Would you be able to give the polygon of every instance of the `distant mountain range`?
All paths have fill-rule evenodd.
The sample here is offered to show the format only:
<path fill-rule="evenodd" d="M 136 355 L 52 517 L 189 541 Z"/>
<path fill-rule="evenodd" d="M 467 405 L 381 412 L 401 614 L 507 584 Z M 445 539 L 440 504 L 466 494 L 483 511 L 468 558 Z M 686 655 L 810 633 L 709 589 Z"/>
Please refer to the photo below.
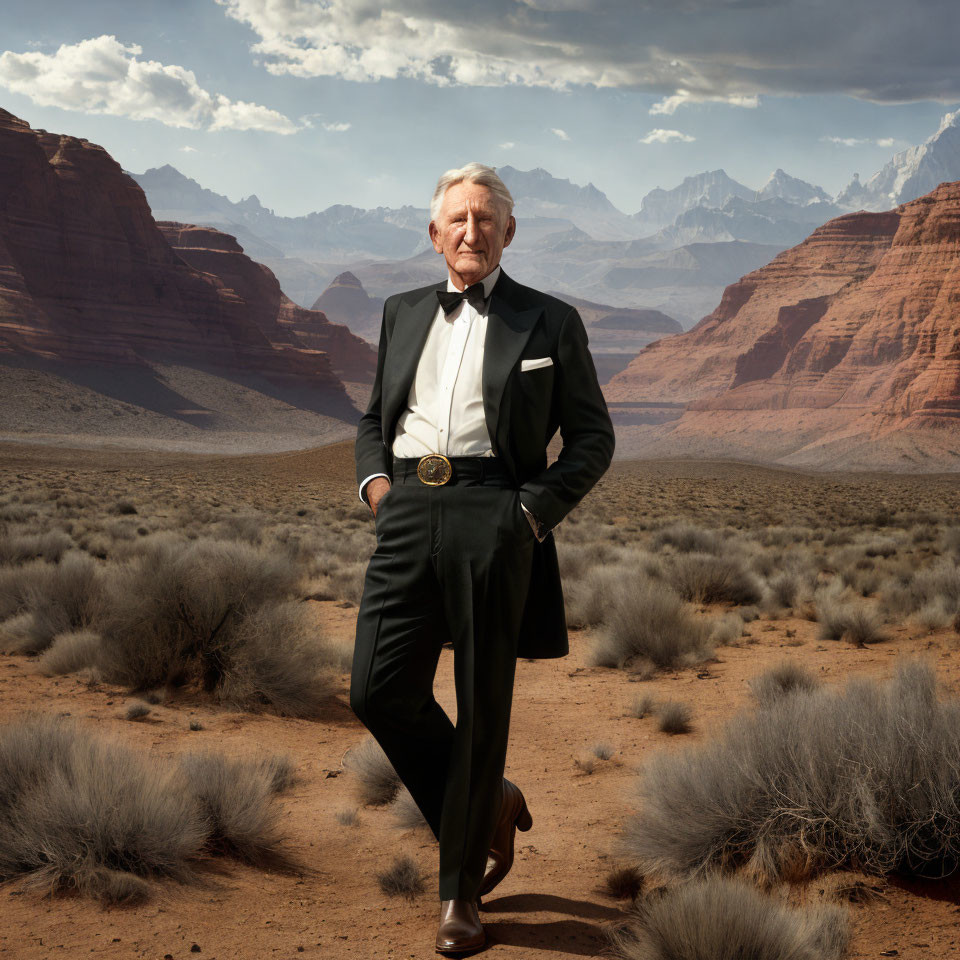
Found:
<path fill-rule="evenodd" d="M 619 308 L 567 296 L 568 302 L 577 307 L 588 331 L 591 352 L 602 384 L 621 371 L 645 345 L 662 336 L 681 332 L 682 328 L 676 320 L 660 311 Z M 359 278 L 349 271 L 338 275 L 313 305 L 312 310 L 325 316 L 335 325 L 342 324 L 353 332 L 374 344 L 378 343 L 384 298 L 369 296 Z"/>
<path fill-rule="evenodd" d="M 884 210 L 930 191 L 940 182 L 960 178 L 960 111 L 945 116 L 938 131 L 922 144 L 900 153 L 864 183 L 856 176 L 834 199 L 822 188 L 776 169 L 758 190 L 738 182 L 719 169 L 687 177 L 676 187 L 649 191 L 636 214 L 623 213 L 592 182 L 584 186 L 553 176 L 543 168 L 524 171 L 506 165 L 498 170 L 514 197 L 518 228 L 515 241 L 504 253 L 504 266 L 523 282 L 620 308 L 661 310 L 689 327 L 714 308 L 725 286 L 802 240 L 819 225 L 852 209 Z M 341 204 L 297 217 L 281 217 L 263 206 L 255 194 L 235 203 L 166 166 L 131 175 L 141 185 L 157 218 L 211 226 L 237 237 L 247 254 L 270 267 L 290 298 L 305 307 L 312 305 L 337 276 L 349 272 L 358 278 L 370 296 L 381 298 L 406 286 L 442 279 L 445 269 L 427 239 L 428 208 L 410 206 L 363 209 Z"/>
<path fill-rule="evenodd" d="M 937 131 L 923 143 L 895 154 L 891 160 L 864 183 L 856 174 L 849 185 L 837 195 L 836 202 L 848 209 L 861 209 L 881 211 L 915 199 L 932 191 L 941 183 L 960 179 L 960 110 L 944 115 Z"/>

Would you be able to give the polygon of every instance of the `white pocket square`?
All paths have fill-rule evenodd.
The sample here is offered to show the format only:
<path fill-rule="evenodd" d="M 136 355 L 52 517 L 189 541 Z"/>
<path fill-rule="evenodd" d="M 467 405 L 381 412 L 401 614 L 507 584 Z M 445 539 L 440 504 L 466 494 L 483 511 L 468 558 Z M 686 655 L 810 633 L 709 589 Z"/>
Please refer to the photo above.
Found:
<path fill-rule="evenodd" d="M 521 359 L 521 371 L 523 372 L 548 366 L 553 364 L 552 358 L 548 356 L 549 357 L 539 358 Z"/>

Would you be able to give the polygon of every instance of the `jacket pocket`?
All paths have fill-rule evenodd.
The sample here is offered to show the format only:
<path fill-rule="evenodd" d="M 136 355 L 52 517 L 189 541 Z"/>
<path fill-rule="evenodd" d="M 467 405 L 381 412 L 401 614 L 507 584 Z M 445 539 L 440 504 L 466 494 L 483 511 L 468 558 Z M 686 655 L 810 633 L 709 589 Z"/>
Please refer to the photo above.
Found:
<path fill-rule="evenodd" d="M 530 358 L 521 360 L 521 372 L 547 367 L 553 365 L 553 360 L 550 356 L 541 358 Z"/>

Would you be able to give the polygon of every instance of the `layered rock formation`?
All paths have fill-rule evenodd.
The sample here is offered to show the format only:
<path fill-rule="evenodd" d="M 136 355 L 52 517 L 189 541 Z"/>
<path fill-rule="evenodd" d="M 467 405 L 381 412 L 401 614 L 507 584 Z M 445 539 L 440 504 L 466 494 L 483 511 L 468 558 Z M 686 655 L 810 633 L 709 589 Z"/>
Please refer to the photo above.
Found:
<path fill-rule="evenodd" d="M 329 358 L 334 373 L 343 380 L 373 384 L 376 367 L 376 354 L 369 344 L 340 322 L 334 323 L 319 309 L 308 310 L 294 303 L 283 293 L 275 276 L 269 268 L 248 258 L 234 237 L 213 228 L 158 220 L 157 225 L 168 242 L 187 263 L 206 273 L 214 275 L 244 300 L 248 307 L 249 317 L 275 346 L 286 345 L 323 351 Z"/>
<path fill-rule="evenodd" d="M 732 455 L 806 465 L 938 469 L 960 467 L 960 325 L 956 322 L 960 291 L 960 182 L 942 184 L 928 195 L 887 212 L 849 214 L 828 222 L 803 242 L 726 289 L 719 307 L 688 332 L 652 343 L 608 385 L 606 393 L 627 435 L 620 452 Z"/>
<path fill-rule="evenodd" d="M 238 384 L 256 382 L 273 397 L 349 422 L 358 416 L 335 369 L 356 361 L 335 356 L 334 337 L 328 339 L 329 351 L 309 348 L 295 335 L 292 311 L 283 305 L 270 316 L 279 289 L 243 255 L 230 237 L 216 254 L 243 264 L 224 281 L 215 270 L 199 269 L 174 250 L 154 220 L 142 190 L 101 147 L 82 138 L 34 130 L 24 121 L 0 109 L 0 361 L 19 367 L 32 365 L 100 385 L 121 400 L 119 384 L 133 384 L 136 391 L 152 380 L 169 410 L 196 406 L 172 395 L 155 372 L 156 364 L 171 364 L 230 373 Z"/>

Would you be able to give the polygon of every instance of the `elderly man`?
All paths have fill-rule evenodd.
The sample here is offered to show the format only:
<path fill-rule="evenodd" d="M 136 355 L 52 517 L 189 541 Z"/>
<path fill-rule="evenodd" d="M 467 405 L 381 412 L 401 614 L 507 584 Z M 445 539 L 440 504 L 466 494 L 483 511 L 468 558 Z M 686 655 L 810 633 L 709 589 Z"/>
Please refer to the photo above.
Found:
<path fill-rule="evenodd" d="M 360 496 L 374 513 L 377 544 L 368 566 L 358 617 L 350 696 L 351 707 L 384 750 L 439 842 L 440 921 L 436 950 L 455 953 L 481 947 L 486 940 L 477 910 L 481 897 L 501 881 L 512 865 L 515 829 L 530 829 L 532 819 L 521 791 L 504 776 L 516 658 L 564 657 L 568 644 L 553 529 L 608 469 L 614 450 L 614 434 L 579 315 L 569 304 L 513 281 L 500 266 L 501 253 L 516 233 L 512 196 L 492 168 L 472 162 L 441 176 L 431 202 L 430 240 L 447 263 L 448 281 L 393 295 L 385 300 L 374 389 L 356 436 L 356 462 Z M 455 727 L 432 694 L 440 648 L 452 641 L 457 709 Z M 563 444 L 557 460 L 547 465 L 547 445 L 559 427 Z"/>

